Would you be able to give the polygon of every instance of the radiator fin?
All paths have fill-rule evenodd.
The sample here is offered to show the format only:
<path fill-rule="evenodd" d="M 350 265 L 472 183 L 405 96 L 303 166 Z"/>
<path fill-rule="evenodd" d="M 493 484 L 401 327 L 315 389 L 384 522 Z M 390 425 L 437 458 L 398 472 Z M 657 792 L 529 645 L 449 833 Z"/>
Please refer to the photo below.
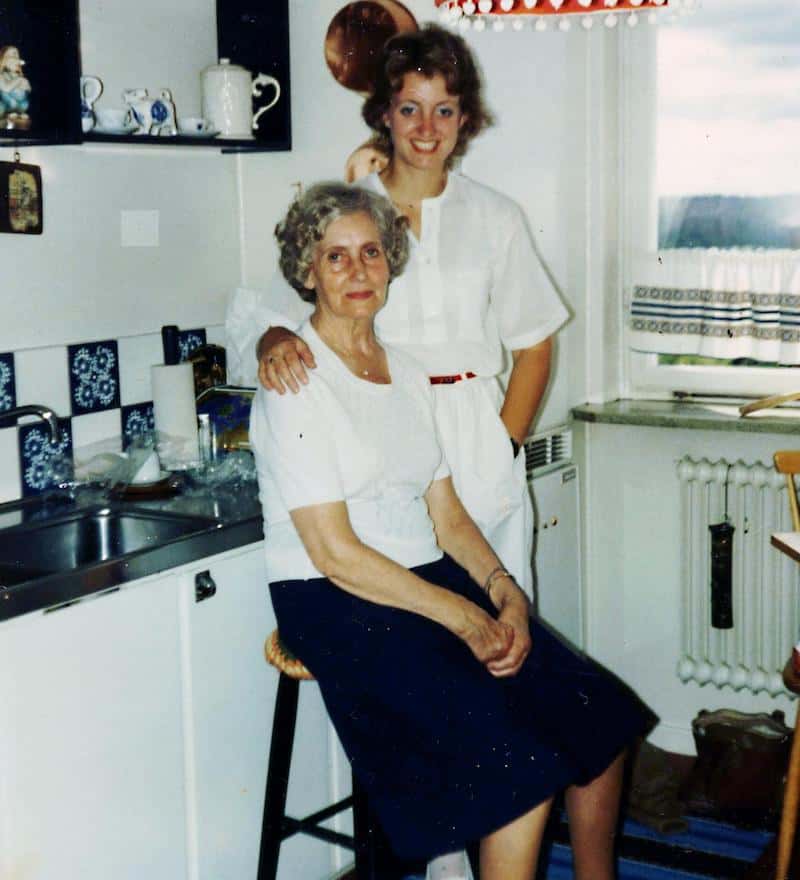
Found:
<path fill-rule="evenodd" d="M 566 428 L 560 428 L 553 431 L 529 437 L 524 444 L 524 450 L 526 466 L 526 472 L 529 479 L 547 472 L 572 459 L 572 435 L 570 430 Z"/>
<path fill-rule="evenodd" d="M 797 564 L 770 545 L 770 533 L 792 529 L 784 479 L 770 464 L 700 460 L 684 456 L 679 462 L 681 534 L 681 653 L 676 671 L 681 680 L 760 692 L 785 693 L 780 673 L 800 632 L 798 589 L 800 571 Z M 714 629 L 711 625 L 710 592 L 710 524 L 724 521 L 727 482 L 727 514 L 735 530 L 733 541 L 733 629 Z"/>

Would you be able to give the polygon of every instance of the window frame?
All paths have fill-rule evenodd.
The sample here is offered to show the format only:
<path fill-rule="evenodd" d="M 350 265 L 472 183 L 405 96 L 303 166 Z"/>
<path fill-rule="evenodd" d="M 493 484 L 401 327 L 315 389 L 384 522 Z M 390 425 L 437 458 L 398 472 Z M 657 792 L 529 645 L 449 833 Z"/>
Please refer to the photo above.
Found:
<path fill-rule="evenodd" d="M 659 29 L 672 26 L 666 23 L 659 26 L 620 34 L 620 143 L 621 185 L 619 193 L 621 286 L 620 306 L 622 329 L 624 395 L 633 398 L 671 398 L 680 393 L 711 397 L 717 396 L 758 397 L 800 390 L 800 369 L 796 367 L 744 367 L 660 365 L 657 354 L 632 350 L 629 321 L 630 307 L 635 280 L 632 268 L 635 254 L 655 253 L 657 249 L 658 209 L 656 185 L 657 91 L 657 42 Z"/>

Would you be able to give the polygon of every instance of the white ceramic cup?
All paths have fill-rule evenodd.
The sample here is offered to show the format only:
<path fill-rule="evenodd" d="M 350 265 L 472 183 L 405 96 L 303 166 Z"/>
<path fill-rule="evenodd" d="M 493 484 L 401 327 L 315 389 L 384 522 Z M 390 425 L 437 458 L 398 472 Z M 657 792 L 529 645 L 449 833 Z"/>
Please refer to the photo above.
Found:
<path fill-rule="evenodd" d="M 130 112 L 128 109 L 116 108 L 98 108 L 94 110 L 97 130 L 118 131 L 124 130 L 128 126 L 130 119 Z"/>
<path fill-rule="evenodd" d="M 179 134 L 200 135 L 211 131 L 211 125 L 207 120 L 201 117 L 182 117 L 177 120 Z"/>

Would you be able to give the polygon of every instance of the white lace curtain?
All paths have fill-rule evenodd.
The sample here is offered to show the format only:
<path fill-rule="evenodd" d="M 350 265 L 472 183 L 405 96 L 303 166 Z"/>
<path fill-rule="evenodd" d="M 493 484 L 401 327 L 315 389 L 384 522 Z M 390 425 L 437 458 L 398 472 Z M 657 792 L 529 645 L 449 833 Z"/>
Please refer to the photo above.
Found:
<path fill-rule="evenodd" d="M 636 350 L 666 354 L 686 354 L 725 359 L 744 358 L 790 365 L 800 365 L 800 251 L 722 250 L 679 249 L 663 251 L 636 259 L 634 263 L 630 310 L 630 345 Z"/>

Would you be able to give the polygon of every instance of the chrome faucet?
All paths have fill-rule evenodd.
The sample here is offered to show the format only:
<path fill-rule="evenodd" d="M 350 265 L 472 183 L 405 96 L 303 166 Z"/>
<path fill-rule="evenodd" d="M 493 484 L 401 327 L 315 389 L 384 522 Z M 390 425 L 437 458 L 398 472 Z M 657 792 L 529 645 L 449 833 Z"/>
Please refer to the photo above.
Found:
<path fill-rule="evenodd" d="M 49 425 L 52 443 L 57 443 L 59 436 L 58 418 L 54 411 L 48 407 L 40 405 L 32 404 L 13 408 L 0 413 L 0 427 L 7 427 L 7 421 L 24 416 L 36 416 L 40 418 Z"/>

